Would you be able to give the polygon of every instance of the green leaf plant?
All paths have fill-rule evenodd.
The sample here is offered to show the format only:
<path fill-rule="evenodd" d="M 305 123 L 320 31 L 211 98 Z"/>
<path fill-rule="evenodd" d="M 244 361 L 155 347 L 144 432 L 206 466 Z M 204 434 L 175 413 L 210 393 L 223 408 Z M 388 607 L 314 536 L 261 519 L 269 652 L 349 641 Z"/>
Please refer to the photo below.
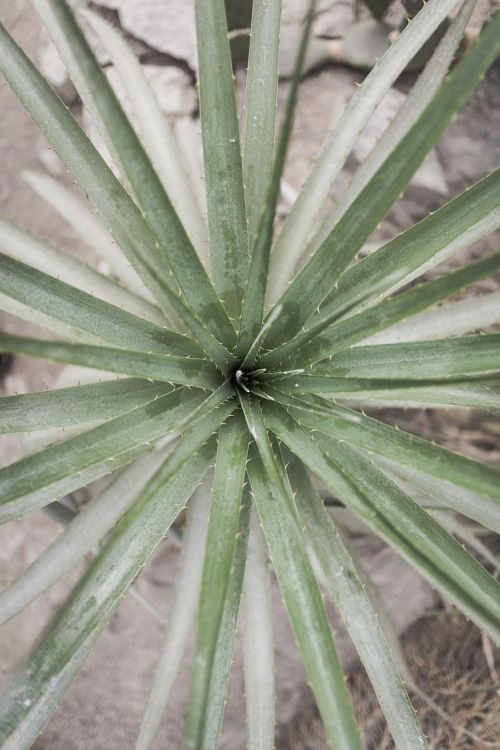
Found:
<path fill-rule="evenodd" d="M 47 432 L 45 446 L 0 469 L 0 523 L 43 509 L 58 510 L 67 525 L 51 545 L 0 593 L 0 624 L 12 619 L 91 552 L 92 561 L 7 688 L 0 705 L 0 744 L 4 750 L 29 748 L 52 715 L 111 616 L 182 510 L 187 506 L 180 574 L 136 744 L 137 750 L 151 748 L 193 626 L 195 641 L 184 740 L 184 750 L 209 750 L 218 746 L 238 617 L 242 619 L 249 750 L 274 748 L 273 618 L 270 571 L 272 565 L 331 748 L 357 750 L 363 747 L 322 592 L 333 600 L 374 687 L 398 750 L 428 747 L 371 596 L 342 525 L 342 512 L 356 514 L 495 642 L 500 644 L 500 587 L 496 580 L 453 536 L 455 514 L 500 533 L 500 470 L 369 417 L 359 407 L 372 403 L 411 409 L 450 407 L 499 411 L 500 334 L 481 332 L 500 320 L 498 292 L 450 303 L 449 298 L 500 270 L 500 253 L 449 269 L 441 263 L 500 226 L 500 169 L 492 173 L 363 259 L 358 254 L 500 53 L 500 11 L 489 18 L 476 42 L 454 66 L 453 58 L 475 4 L 473 0 L 429 0 L 373 68 L 326 139 L 297 200 L 279 231 L 275 225 L 280 186 L 314 8 L 306 15 L 281 127 L 275 141 L 281 0 L 254 3 L 245 101 L 241 123 L 237 110 L 224 0 L 195 0 L 207 223 L 174 130 L 163 118 L 139 64 L 118 32 L 90 10 L 72 11 L 65 0 L 32 0 L 114 160 L 112 172 L 72 115 L 6 30 L 0 28 L 0 71 L 75 180 L 84 199 L 43 175 L 26 174 L 29 184 L 52 203 L 112 268 L 107 277 L 3 217 L 0 221 L 0 306 L 45 330 L 39 338 L 0 333 L 0 351 L 83 367 L 96 374 L 88 383 L 0 399 L 1 433 Z M 394 80 L 449 15 L 449 27 L 407 101 L 329 216 L 320 221 L 331 188 L 359 134 Z M 80 27 L 82 20 L 105 45 L 126 92 L 123 108 Z M 81 514 L 64 513 L 64 495 L 107 475 L 109 479 Z M 344 510 L 333 517 L 325 504 L 326 494 Z M 50 439 L 56 427 L 69 430 L 64 439 Z"/>

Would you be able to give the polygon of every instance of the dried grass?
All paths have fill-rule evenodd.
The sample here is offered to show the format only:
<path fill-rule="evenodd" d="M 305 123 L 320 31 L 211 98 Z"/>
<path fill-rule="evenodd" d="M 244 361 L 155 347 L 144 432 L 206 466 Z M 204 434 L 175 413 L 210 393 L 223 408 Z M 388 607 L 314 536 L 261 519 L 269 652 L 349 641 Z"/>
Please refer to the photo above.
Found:
<path fill-rule="evenodd" d="M 420 619 L 409 631 L 403 639 L 405 655 L 417 684 L 451 719 L 447 722 L 419 697 L 412 698 L 420 719 L 428 738 L 430 750 L 490 750 L 500 747 L 500 694 L 491 687 L 494 680 L 487 663 L 479 630 L 458 613 L 444 611 Z M 359 720 L 363 731 L 367 750 L 395 750 L 375 696 L 363 669 L 359 667 L 350 676 L 350 686 Z M 304 714 L 290 732 L 288 740 L 280 745 L 281 750 L 329 750 L 315 709 L 311 708 L 310 712 Z M 497 652 L 497 666 L 500 662 L 500 656 Z"/>

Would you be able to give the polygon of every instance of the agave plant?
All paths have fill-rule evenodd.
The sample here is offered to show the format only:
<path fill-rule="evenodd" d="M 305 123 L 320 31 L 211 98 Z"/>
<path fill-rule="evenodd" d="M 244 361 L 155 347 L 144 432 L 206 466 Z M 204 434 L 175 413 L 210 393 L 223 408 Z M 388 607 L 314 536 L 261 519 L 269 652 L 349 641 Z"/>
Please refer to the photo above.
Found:
<path fill-rule="evenodd" d="M 196 0 L 199 85 L 209 245 L 191 171 L 185 169 L 175 137 L 163 119 L 139 65 L 116 30 L 87 10 L 83 19 L 104 44 L 126 92 L 128 117 L 65 0 L 33 0 L 112 156 L 116 171 L 110 169 L 75 119 L 3 27 L 0 33 L 0 70 L 100 216 L 62 186 L 32 174 L 30 182 L 49 198 L 97 251 L 105 251 L 114 273 L 107 277 L 2 218 L 0 291 L 3 308 L 48 330 L 53 339 L 0 334 L 0 351 L 95 369 L 94 383 L 2 398 L 0 408 L 2 433 L 72 428 L 67 434 L 0 470 L 0 520 L 6 522 L 42 508 L 65 509 L 57 499 L 111 473 L 107 483 L 31 566 L 0 593 L 0 621 L 11 619 L 92 550 L 95 557 L 5 693 L 0 707 L 0 738 L 4 750 L 28 749 L 49 719 L 128 589 L 186 505 L 182 568 L 136 747 L 150 748 L 172 689 L 192 623 L 197 623 L 184 743 L 186 749 L 215 748 L 218 743 L 242 588 L 248 740 L 250 750 L 271 750 L 274 742 L 273 634 L 268 559 L 269 555 L 331 747 L 348 749 L 362 746 L 322 594 L 323 586 L 337 606 L 383 709 L 396 746 L 406 750 L 427 746 L 354 555 L 325 505 L 325 490 L 401 554 L 448 600 L 498 643 L 500 639 L 500 586 L 446 528 L 460 516 L 500 533 L 500 471 L 366 415 L 358 404 L 386 404 L 414 409 L 434 407 L 500 408 L 500 333 L 475 333 L 499 320 L 498 294 L 438 304 L 500 269 L 500 253 L 451 270 L 439 264 L 500 226 L 500 170 L 493 173 L 360 261 L 357 255 L 500 52 L 500 13 L 493 14 L 477 41 L 447 75 L 475 1 L 429 0 L 366 78 L 329 135 L 279 233 L 275 226 L 276 206 L 312 14 L 307 16 L 276 148 L 275 131 L 280 1 L 254 2 L 244 114 L 240 133 L 223 0 Z M 325 219 L 322 210 L 355 142 L 385 93 L 444 19 L 459 10 L 400 112 Z M 438 269 L 418 284 L 408 284 L 436 265 Z M 436 516 L 432 504 L 448 509 Z"/>

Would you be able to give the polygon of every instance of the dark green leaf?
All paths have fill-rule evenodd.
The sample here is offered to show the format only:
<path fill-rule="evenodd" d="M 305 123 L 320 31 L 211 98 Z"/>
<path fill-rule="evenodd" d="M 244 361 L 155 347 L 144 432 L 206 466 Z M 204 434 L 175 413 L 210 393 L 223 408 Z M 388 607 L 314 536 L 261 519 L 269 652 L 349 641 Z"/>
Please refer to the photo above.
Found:
<path fill-rule="evenodd" d="M 331 291 L 358 251 L 406 186 L 422 161 L 438 140 L 455 115 L 465 103 L 500 51 L 500 13 L 496 13 L 492 17 L 476 43 L 456 67 L 424 113 L 370 181 L 315 254 L 284 293 L 278 302 L 282 308 L 266 339 L 267 348 L 274 348 L 298 332 Z"/>
<path fill-rule="evenodd" d="M 271 491 L 268 479 L 258 455 L 254 454 L 249 465 L 249 477 L 270 552 L 287 609 L 329 739 L 332 747 L 353 748 L 361 749 L 361 745 L 340 664 L 336 653 L 331 630 L 318 587 L 304 549 L 303 539 L 295 519 L 279 494 L 275 494 L 276 488 Z"/>
<path fill-rule="evenodd" d="M 203 266 L 172 204 L 139 139 L 122 108 L 93 52 L 82 33 L 66 0 L 34 0 L 34 4 L 44 21 L 84 101 L 103 131 L 107 133 L 119 166 L 128 180 L 146 222 L 153 231 L 156 238 L 154 251 L 163 282 L 168 282 L 171 271 L 183 295 L 185 304 L 201 319 L 212 333 L 230 345 L 234 343 L 234 331 L 231 336 L 231 327 Z"/>
<path fill-rule="evenodd" d="M 205 388 L 217 388 L 221 382 L 220 374 L 209 361 L 187 357 L 180 357 L 105 347 L 33 339 L 0 333 L 0 351 L 47 359 L 70 364 L 75 364 L 95 369 L 129 375 L 140 378 L 190 385 Z"/>
<path fill-rule="evenodd" d="M 128 379 L 115 380 L 20 395 L 8 396 L 0 398 L 0 433 L 15 432 L 25 432 L 101 421 L 118 416 L 136 407 L 168 394 L 172 387 L 166 384 L 126 378 Z"/>
<path fill-rule="evenodd" d="M 0 264 L 2 272 L 0 276 L 0 291 L 32 308 L 59 320 L 75 330 L 84 332 L 111 345 L 143 351 L 169 353 L 182 356 L 200 356 L 201 350 L 191 339 L 149 322 L 59 280 L 32 267 L 0 253 Z"/>
<path fill-rule="evenodd" d="M 224 4 L 224 0 L 195 0 L 196 13 L 199 87 L 209 226 L 212 276 L 215 287 L 233 321 L 239 321 L 249 261 L 249 249 L 242 170 L 239 132 L 231 58 Z"/>
<path fill-rule="evenodd" d="M 218 445 L 206 546 L 200 595 L 197 635 L 190 698 L 186 723 L 185 750 L 195 750 L 205 746 L 205 736 L 211 678 L 230 577 L 236 549 L 236 543 L 248 448 L 248 435 L 242 413 L 238 413 L 219 429 Z"/>

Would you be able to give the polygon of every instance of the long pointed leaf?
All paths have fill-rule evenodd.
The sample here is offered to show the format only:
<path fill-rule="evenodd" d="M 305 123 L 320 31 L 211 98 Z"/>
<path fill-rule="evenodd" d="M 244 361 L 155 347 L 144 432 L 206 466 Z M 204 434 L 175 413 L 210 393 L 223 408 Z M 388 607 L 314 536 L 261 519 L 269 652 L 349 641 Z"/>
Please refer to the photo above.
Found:
<path fill-rule="evenodd" d="M 457 591 L 450 594 L 452 601 L 480 627 L 484 627 L 496 643 L 500 643 L 500 584 L 464 548 L 429 515 L 378 470 L 369 459 L 350 447 L 343 444 L 339 451 L 339 441 L 332 441 L 328 448 L 330 454 L 338 455 L 353 481 L 373 502 L 377 511 L 383 512 L 381 500 L 387 499 L 387 521 L 412 544 L 429 558 L 434 568 L 439 568 L 451 580 Z M 398 512 L 393 512 L 396 504 Z"/>
<path fill-rule="evenodd" d="M 41 358 L 117 373 L 166 382 L 171 382 L 206 388 L 217 388 L 220 384 L 221 380 L 217 371 L 209 361 L 188 357 L 180 357 L 96 346 L 84 345 L 53 341 L 44 341 L 5 334 L 0 334 L 0 351 Z"/>
<path fill-rule="evenodd" d="M 433 213 L 374 252 L 347 271 L 340 280 L 337 288 L 325 301 L 321 307 L 321 315 L 338 316 L 353 313 L 377 301 L 472 244 L 500 227 L 500 209 L 498 196 L 500 175 L 497 170 L 449 202 Z M 311 324 L 316 322 L 313 316 Z"/>
<path fill-rule="evenodd" d="M 153 298 L 144 283 L 137 274 L 130 262 L 118 246 L 103 220 L 81 196 L 67 187 L 59 180 L 53 178 L 46 174 L 25 170 L 22 174 L 23 178 L 34 191 L 66 222 L 72 227 L 77 234 L 110 268 L 112 275 L 118 279 L 125 287 L 137 295 L 151 302 Z"/>
<path fill-rule="evenodd" d="M 297 410 L 298 399 L 290 400 L 293 415 L 310 429 L 316 429 L 339 440 L 343 440 L 363 450 L 388 458 L 408 467 L 417 469 L 437 478 L 493 498 L 500 500 L 500 473 L 496 468 L 451 451 L 414 435 L 398 429 L 346 407 L 313 397 L 304 397 L 302 406 Z"/>
<path fill-rule="evenodd" d="M 287 100 L 284 119 L 280 133 L 270 181 L 266 187 L 265 200 L 257 227 L 257 233 L 253 244 L 244 302 L 243 303 L 238 344 L 239 353 L 245 357 L 245 366 L 250 367 L 254 364 L 257 353 L 255 349 L 255 340 L 261 330 L 268 274 L 268 268 L 273 232 L 282 174 L 292 129 L 302 71 L 313 21 L 315 4 L 313 0 L 309 6 L 300 40 L 294 71 Z"/>
<path fill-rule="evenodd" d="M 409 319 L 393 326 L 369 338 L 366 343 L 382 344 L 424 340 L 460 335 L 481 329 L 487 328 L 500 322 L 500 292 L 493 292 L 485 295 L 478 295 L 455 302 L 450 303 L 416 315 L 412 315 Z"/>
<path fill-rule="evenodd" d="M 187 394 L 184 389 L 178 389 L 170 394 L 66 440 L 46 447 L 5 467 L 0 470 L 0 522 L 50 503 L 54 498 L 54 488 L 63 478 L 76 476 L 84 471 L 120 455 L 133 448 L 154 440 L 182 427 L 187 420 L 194 419 L 198 409 L 214 411 L 214 406 L 227 398 L 228 392 L 224 389 L 204 402 L 202 396 Z"/>
<path fill-rule="evenodd" d="M 50 690 L 33 704 L 30 698 L 24 699 L 29 702 L 30 714 L 21 721 L 16 718 L 8 719 L 11 724 L 18 723 L 3 744 L 3 750 L 29 750 L 42 729 L 47 723 L 55 711 L 91 652 L 97 640 L 99 633 L 94 630 L 83 642 L 79 648 L 75 650 L 70 661 L 55 673 L 50 683 Z"/>
<path fill-rule="evenodd" d="M 155 254 L 163 281 L 168 281 L 169 269 L 173 272 L 187 306 L 204 321 L 212 333 L 231 344 L 229 322 L 200 261 L 146 153 L 109 84 L 106 77 L 78 26 L 65 0 L 32 0 L 44 22 L 84 101 L 103 132 L 107 133 L 117 155 L 119 164 L 129 181 L 146 221 L 156 236 Z"/>
<path fill-rule="evenodd" d="M 249 260 L 249 251 L 239 133 L 231 59 L 224 4 L 224 0 L 195 0 L 196 13 L 199 87 L 209 227 L 212 277 L 216 289 L 233 321 L 239 320 Z"/>
<path fill-rule="evenodd" d="M 485 561 L 488 566 L 491 566 L 493 574 L 497 576 L 500 574 L 500 560 L 480 538 L 476 535 L 474 527 L 469 524 L 465 521 L 460 519 L 457 515 L 444 511 L 430 509 L 430 513 L 438 522 L 444 528 L 457 539 L 467 544 L 474 554 Z"/>
<path fill-rule="evenodd" d="M 80 12 L 100 38 L 124 87 L 127 98 L 132 106 L 138 130 L 151 160 L 185 227 L 201 259 L 207 255 L 207 228 L 197 204 L 189 179 L 184 166 L 178 144 L 170 124 L 161 110 L 147 78 L 139 61 L 120 33 L 96 13 L 82 10 Z"/>
<path fill-rule="evenodd" d="M 51 545 L 44 550 L 29 567 L 0 592 L 0 624 L 5 623 L 19 612 L 57 580 L 64 575 L 86 554 L 98 545 L 99 541 L 107 534 L 125 513 L 137 496 L 165 459 L 165 450 L 156 450 L 134 462 L 115 477 L 103 491 L 97 494 L 86 506 L 84 512 L 78 513 Z"/>
<path fill-rule="evenodd" d="M 289 512 L 294 518 L 297 524 L 299 520 L 298 514 L 286 474 L 282 469 L 280 460 L 276 454 L 275 448 L 272 444 L 262 417 L 262 410 L 259 401 L 250 398 L 242 394 L 240 400 L 249 430 L 257 447 L 264 469 L 280 498 L 287 503 Z"/>
<path fill-rule="evenodd" d="M 73 255 L 58 248 L 20 228 L 4 217 L 0 217 L 0 249 L 18 261 L 29 264 L 38 270 L 56 277 L 60 280 L 78 288 L 126 311 L 157 324 L 166 325 L 165 317 L 157 307 L 87 265 Z M 127 263 L 123 257 L 122 264 Z"/>
<path fill-rule="evenodd" d="M 232 664 L 234 643 L 246 561 L 250 520 L 251 498 L 247 487 L 244 488 L 234 555 L 219 632 L 210 684 L 205 728 L 204 745 L 205 750 L 217 750 L 219 742 L 230 672 Z"/>
<path fill-rule="evenodd" d="M 170 295 L 166 294 L 157 280 L 157 275 L 161 277 L 161 269 L 156 256 L 156 240 L 144 221 L 138 209 L 89 140 L 74 118 L 21 49 L 10 36 L 4 27 L 0 25 L 0 71 L 55 150 L 72 173 L 75 179 L 106 222 L 119 246 L 167 313 L 172 311 Z"/>
<path fill-rule="evenodd" d="M 280 390 L 290 394 L 297 392 L 304 394 L 327 394 L 339 401 L 350 400 L 362 404 L 390 406 L 401 406 L 405 408 L 468 407 L 479 409 L 500 409 L 500 385 L 496 378 L 478 380 L 442 382 L 401 381 L 340 378 L 297 374 L 292 377 L 283 378 L 276 383 Z"/>
<path fill-rule="evenodd" d="M 285 603 L 327 733 L 332 747 L 361 749 L 361 745 L 341 667 L 336 653 L 331 630 L 319 590 L 304 548 L 302 533 L 290 506 L 290 499 L 284 498 L 279 488 L 273 483 L 270 487 L 269 480 L 257 451 L 252 451 L 248 474 L 268 545 Z"/>
<path fill-rule="evenodd" d="M 445 299 L 480 280 L 497 272 L 500 268 L 500 252 L 439 278 L 427 282 L 386 300 L 355 315 L 332 325 L 330 316 L 319 317 L 311 327 L 264 358 L 259 364 L 262 368 L 274 365 L 295 352 L 290 367 L 304 367 L 340 352 L 365 339 L 372 334 L 413 315 Z"/>
<path fill-rule="evenodd" d="M 273 292 L 272 302 L 276 300 L 285 289 L 297 261 L 304 249 L 335 179 L 341 170 L 359 135 L 383 96 L 403 71 L 413 57 L 457 3 L 456 0 L 431 0 L 405 29 L 362 83 L 343 115 L 328 134 L 324 144 L 307 178 L 300 195 L 288 217 L 274 252 L 271 270 L 271 288 Z"/>
<path fill-rule="evenodd" d="M 92 345 L 96 343 L 92 336 L 76 331 L 57 320 L 35 310 L 30 307 L 19 302 L 11 297 L 0 293 L 0 310 L 32 324 L 44 331 L 52 334 L 63 340 L 77 343 L 87 343 Z"/>
<path fill-rule="evenodd" d="M 152 450 L 153 444 L 143 444 L 112 457 L 96 463 L 76 474 L 62 479 L 54 483 L 51 487 L 49 498 L 44 489 L 38 490 L 25 495 L 22 501 L 16 502 L 10 506 L 0 507 L 0 523 L 7 522 L 39 509 L 47 508 L 47 513 L 57 515 L 57 521 L 61 520 L 61 505 L 53 505 L 60 499 L 77 490 L 88 486 L 93 482 L 121 469 Z M 63 510 L 65 523 L 69 521 Z"/>
<path fill-rule="evenodd" d="M 165 395 L 173 388 L 169 385 L 133 379 L 95 383 L 20 395 L 0 397 L 0 433 L 15 432 L 28 432 L 56 427 L 61 427 L 100 421 L 115 417 L 143 404 Z"/>
<path fill-rule="evenodd" d="M 267 568 L 267 550 L 262 531 L 254 513 L 252 522 L 244 584 L 244 626 L 243 630 L 244 672 L 247 724 L 247 742 L 248 750 L 273 750 L 275 738 L 274 648 L 271 592 L 269 576 Z"/>
<path fill-rule="evenodd" d="M 500 534 L 500 512 L 497 500 L 443 481 L 434 476 L 430 476 L 419 470 L 403 465 L 391 460 L 377 456 L 374 462 L 379 466 L 396 482 L 404 481 L 403 490 L 409 485 L 414 493 L 418 492 L 428 500 L 433 500 L 438 504 L 455 511 Z"/>
<path fill-rule="evenodd" d="M 7 750 L 23 750 L 29 748 L 50 715 L 49 710 L 40 717 L 39 706 L 48 703 L 52 706 L 50 685 L 55 681 L 63 670 L 68 669 L 73 679 L 77 670 L 71 670 L 71 663 L 91 634 L 101 632 L 121 598 L 142 568 L 200 481 L 213 457 L 213 443 L 188 451 L 187 445 L 182 442 L 167 459 L 129 511 L 115 528 L 97 558 L 90 567 L 56 618 L 46 631 L 29 660 L 15 678 L 4 695 L 0 711 L 0 741 Z"/>
<path fill-rule="evenodd" d="M 245 95 L 242 149 L 243 175 L 250 246 L 252 248 L 257 231 L 260 217 L 265 206 L 264 197 L 271 179 L 274 151 L 278 79 L 278 59 L 282 0 L 272 0 L 267 3 L 253 3 L 252 8 L 252 19 L 249 56 Z"/>
<path fill-rule="evenodd" d="M 189 338 L 144 320 L 58 279 L 0 253 L 0 266 L 2 271 L 0 279 L 0 291 L 54 318 L 77 330 L 82 331 L 101 341 L 121 347 L 127 347 L 138 350 L 170 353 L 184 356 L 201 354 L 199 347 Z"/>
<path fill-rule="evenodd" d="M 357 169 L 352 179 L 333 209 L 328 215 L 312 244 L 317 248 L 369 181 L 400 140 L 404 137 L 410 128 L 417 120 L 437 92 L 445 77 L 454 55 L 461 41 L 477 0 L 467 0 L 437 46 L 428 62 L 392 121 L 366 158 Z"/>
<path fill-rule="evenodd" d="M 190 632 L 194 623 L 198 604 L 200 584 L 202 574 L 207 525 L 209 513 L 211 484 L 204 483 L 197 491 L 189 503 L 183 536 L 182 557 L 180 571 L 176 579 L 175 588 L 170 604 L 169 617 L 160 654 L 156 666 L 154 677 L 147 700 L 136 745 L 136 750 L 146 750 L 150 748 L 169 697 L 174 686 Z"/>
<path fill-rule="evenodd" d="M 90 200 L 97 208 L 113 233 L 114 238 L 170 319 L 183 322 L 188 327 L 204 349 L 224 370 L 230 357 L 226 349 L 205 327 L 177 295 L 176 291 L 167 283 L 162 281 L 165 269 L 158 254 L 158 242 L 139 210 L 93 146 L 74 118 L 20 48 L 0 23 L 0 71 L 53 147 L 62 159 Z M 209 321 L 215 309 L 211 309 L 206 316 Z"/>
<path fill-rule="evenodd" d="M 213 668 L 215 653 L 235 550 L 248 447 L 248 434 L 242 414 L 237 414 L 219 429 L 217 458 L 215 468 L 214 481 L 200 596 L 196 647 L 193 662 L 193 670 L 184 744 L 186 750 L 196 750 L 204 745 L 204 739 L 211 673 Z"/>
<path fill-rule="evenodd" d="M 359 377 L 368 375 L 372 378 L 381 379 L 394 379 L 423 380 L 458 377 L 470 374 L 485 374 L 500 370 L 500 334 L 483 334 L 475 336 L 459 337 L 416 342 L 355 347 L 332 357 L 327 366 L 320 364 L 313 370 L 325 374 L 326 371 L 333 376 Z"/>
<path fill-rule="evenodd" d="M 401 750 L 414 750 L 427 747 L 427 743 L 392 657 L 380 624 L 352 558 L 305 469 L 295 456 L 291 456 L 287 469 L 292 486 L 296 493 L 296 500 L 310 548 L 319 561 L 322 568 L 326 584 L 336 604 L 373 685 L 396 745 Z"/>
<path fill-rule="evenodd" d="M 267 348 L 276 346 L 297 333 L 331 291 L 358 251 L 393 204 L 429 151 L 438 140 L 454 116 L 465 103 L 500 51 L 500 13 L 495 13 L 474 46 L 456 67 L 422 116 L 392 153 L 339 222 L 319 249 L 279 299 L 282 309 L 267 337 Z M 433 5 L 430 1 L 424 10 Z"/>
<path fill-rule="evenodd" d="M 266 409 L 266 419 L 269 426 L 303 462 L 367 522 L 409 559 L 480 627 L 484 627 L 496 642 L 500 642 L 500 586 L 496 580 L 422 509 L 375 467 L 365 455 L 341 441 L 329 439 L 325 441 L 327 454 L 323 453 L 313 435 L 307 434 L 281 410 L 272 405 Z"/>

